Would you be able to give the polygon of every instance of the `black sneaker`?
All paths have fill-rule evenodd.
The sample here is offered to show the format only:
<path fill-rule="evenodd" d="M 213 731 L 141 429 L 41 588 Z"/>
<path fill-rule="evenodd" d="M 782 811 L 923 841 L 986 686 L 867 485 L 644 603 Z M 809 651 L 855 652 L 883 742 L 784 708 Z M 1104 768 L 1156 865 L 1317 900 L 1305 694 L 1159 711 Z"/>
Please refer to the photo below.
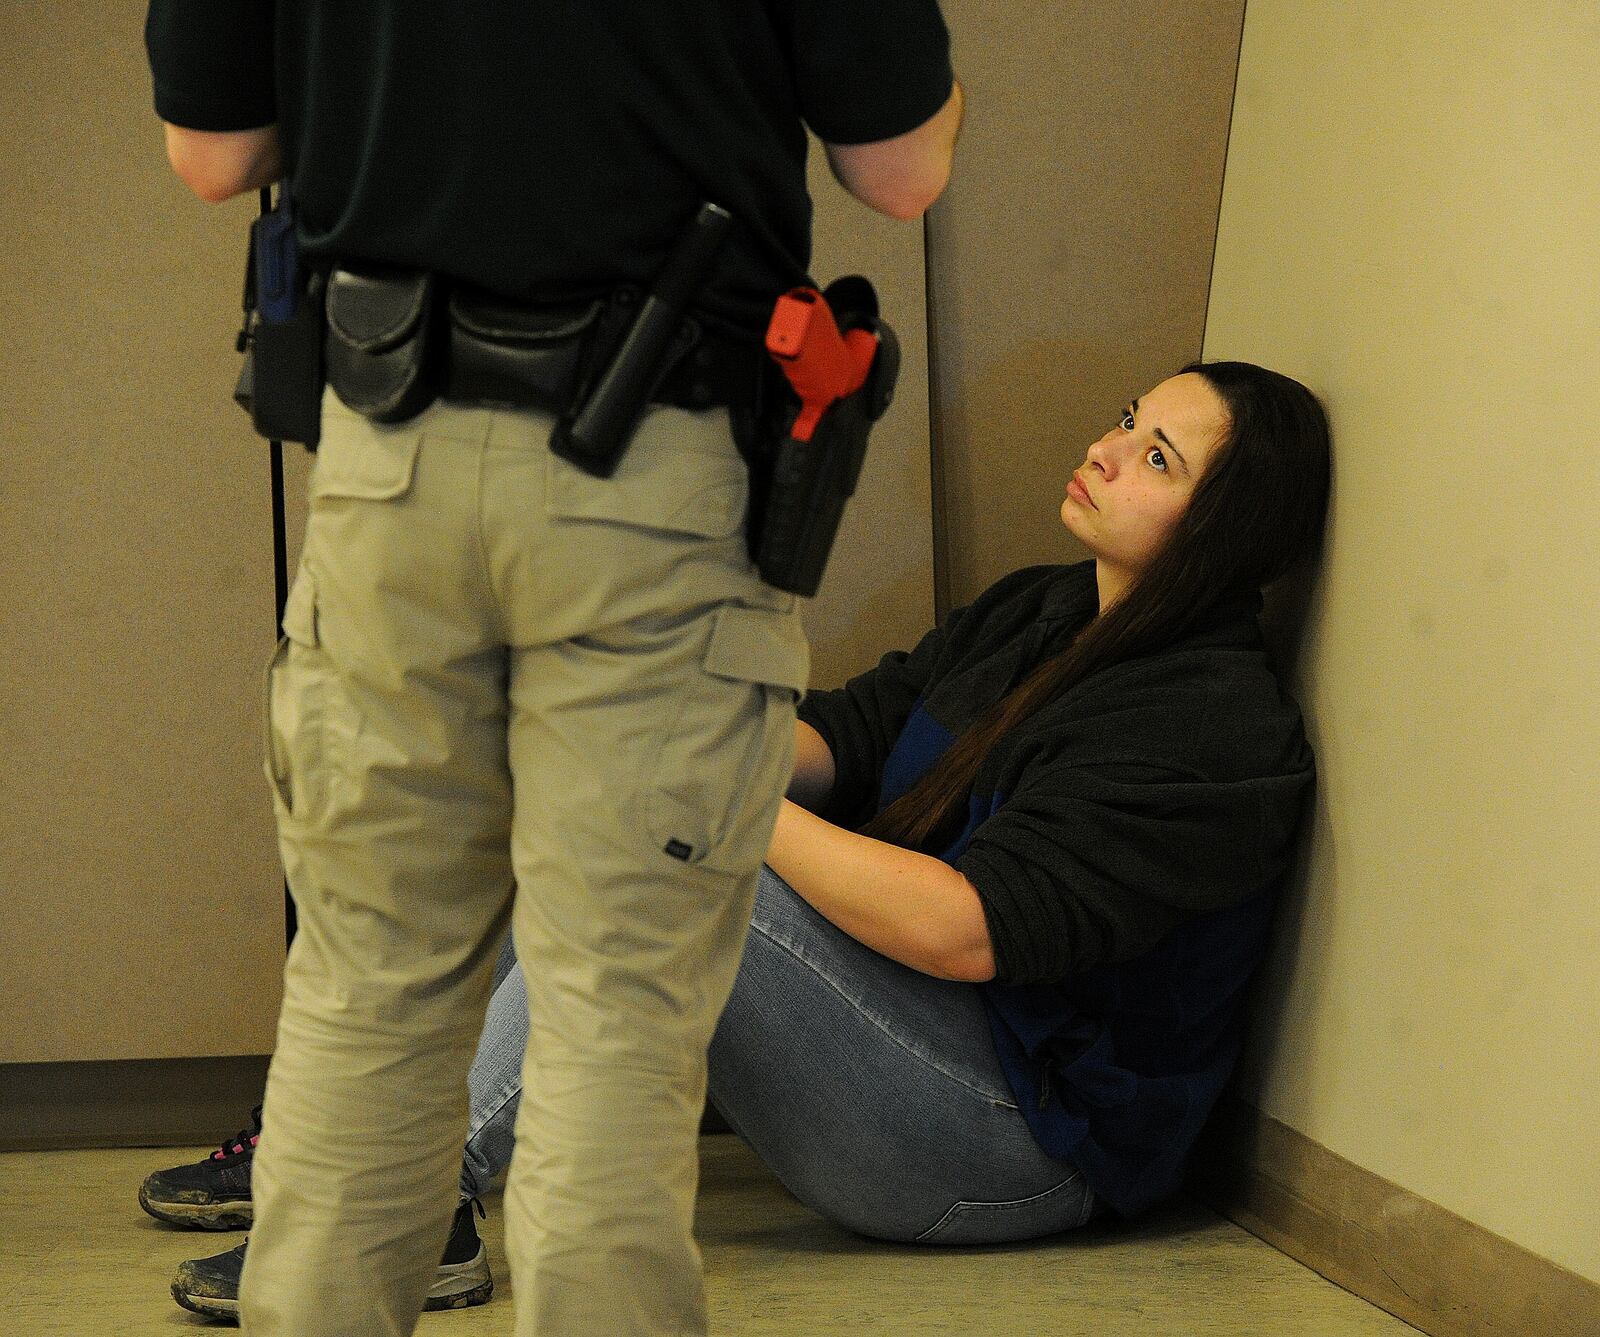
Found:
<path fill-rule="evenodd" d="M 138 1197 L 141 1208 L 156 1218 L 181 1227 L 218 1231 L 247 1228 L 254 1222 L 251 1189 L 251 1164 L 261 1130 L 261 1105 L 252 1110 L 252 1126 L 242 1131 L 203 1161 L 153 1173 L 142 1183 Z"/>
<path fill-rule="evenodd" d="M 425 1311 L 461 1308 L 486 1303 L 492 1295 L 493 1284 L 485 1249 L 477 1234 L 472 1215 L 474 1205 L 481 1215 L 484 1210 L 475 1198 L 460 1204 L 438 1269 L 423 1306 Z M 225 1253 L 181 1263 L 171 1289 L 174 1298 L 183 1308 L 206 1316 L 237 1322 L 239 1285 L 249 1238 Z"/>

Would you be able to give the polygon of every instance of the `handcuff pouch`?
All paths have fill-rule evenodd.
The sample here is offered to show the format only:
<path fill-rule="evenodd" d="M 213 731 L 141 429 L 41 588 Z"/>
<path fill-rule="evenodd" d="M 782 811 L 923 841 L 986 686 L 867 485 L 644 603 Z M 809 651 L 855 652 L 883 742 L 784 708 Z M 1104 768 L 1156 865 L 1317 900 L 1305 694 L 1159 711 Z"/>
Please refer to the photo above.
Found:
<path fill-rule="evenodd" d="M 438 394 L 435 304 L 436 279 L 432 273 L 373 266 L 340 265 L 330 273 L 325 300 L 327 324 L 325 358 L 327 380 L 341 400 L 353 410 L 377 422 L 390 423 L 411 419 L 426 408 Z"/>

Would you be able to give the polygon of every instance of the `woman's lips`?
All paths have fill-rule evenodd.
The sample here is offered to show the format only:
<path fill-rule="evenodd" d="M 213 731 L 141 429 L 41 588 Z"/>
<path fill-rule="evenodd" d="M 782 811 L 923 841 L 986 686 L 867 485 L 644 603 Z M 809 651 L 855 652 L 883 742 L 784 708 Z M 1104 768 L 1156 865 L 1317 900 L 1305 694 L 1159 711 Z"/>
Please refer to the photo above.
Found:
<path fill-rule="evenodd" d="M 1095 509 L 1092 499 L 1080 479 L 1075 472 L 1068 486 L 1067 492 L 1068 496 Z"/>

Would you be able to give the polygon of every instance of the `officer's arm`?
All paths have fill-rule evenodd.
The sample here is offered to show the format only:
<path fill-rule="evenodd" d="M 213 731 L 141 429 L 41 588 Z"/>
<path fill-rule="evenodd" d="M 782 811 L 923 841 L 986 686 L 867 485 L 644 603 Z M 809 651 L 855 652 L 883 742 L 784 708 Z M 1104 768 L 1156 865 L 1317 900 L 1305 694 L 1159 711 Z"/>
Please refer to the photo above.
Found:
<path fill-rule="evenodd" d="M 815 812 L 830 797 L 836 778 L 834 758 L 826 741 L 816 729 L 797 719 L 794 770 L 786 796 L 802 807 Z"/>
<path fill-rule="evenodd" d="M 277 127 L 273 125 L 242 131 L 216 132 L 189 129 L 165 123 L 167 153 L 173 169 L 197 196 L 209 203 L 219 203 L 240 194 L 267 186 L 279 179 L 283 171 Z"/>
<path fill-rule="evenodd" d="M 895 138 L 862 144 L 824 146 L 833 175 L 848 192 L 877 211 L 899 219 L 912 219 L 924 213 L 942 192 L 948 180 L 964 110 L 964 97 L 958 81 L 944 106 L 920 126 Z"/>

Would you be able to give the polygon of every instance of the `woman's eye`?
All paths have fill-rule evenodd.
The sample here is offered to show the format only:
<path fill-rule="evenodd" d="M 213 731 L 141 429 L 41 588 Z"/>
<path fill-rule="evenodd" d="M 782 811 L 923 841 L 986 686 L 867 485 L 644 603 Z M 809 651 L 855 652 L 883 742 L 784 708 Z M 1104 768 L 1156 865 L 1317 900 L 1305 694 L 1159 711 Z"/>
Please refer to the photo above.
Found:
<path fill-rule="evenodd" d="M 1120 425 L 1124 431 L 1133 431 L 1135 424 L 1135 420 L 1134 415 L 1130 412 L 1125 412 L 1120 421 Z"/>
<path fill-rule="evenodd" d="M 1146 458 L 1154 468 L 1161 472 L 1166 472 L 1168 467 L 1162 451 L 1158 448 L 1152 448 L 1147 454 Z"/>

